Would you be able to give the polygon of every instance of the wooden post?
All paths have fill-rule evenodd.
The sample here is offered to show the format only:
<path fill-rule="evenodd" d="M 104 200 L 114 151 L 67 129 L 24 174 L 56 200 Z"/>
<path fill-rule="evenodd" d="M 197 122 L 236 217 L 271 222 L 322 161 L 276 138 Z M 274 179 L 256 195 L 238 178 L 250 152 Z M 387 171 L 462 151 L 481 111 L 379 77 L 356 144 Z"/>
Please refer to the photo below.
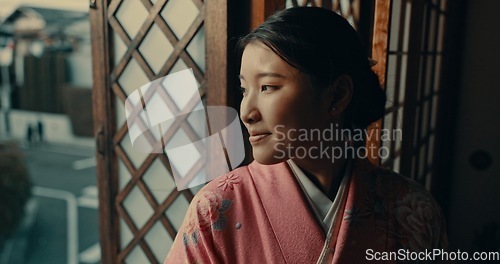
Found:
<path fill-rule="evenodd" d="M 259 25 L 264 22 L 265 19 L 277 11 L 285 8 L 285 0 L 251 0 L 251 19 L 250 23 L 251 29 L 255 28 Z"/>
<path fill-rule="evenodd" d="M 387 62 L 387 56 L 390 14 L 390 0 L 376 0 L 373 31 L 372 48 L 372 59 L 378 62 L 373 68 L 374 72 L 378 75 L 381 86 L 385 89 L 385 85 Z M 374 135 L 378 136 L 374 138 L 373 137 L 369 138 L 366 143 L 368 158 L 373 164 L 380 164 L 380 157 L 377 155 L 380 147 L 380 133 L 382 126 L 382 120 L 378 120 L 370 125 L 368 128 L 368 135 Z"/>
<path fill-rule="evenodd" d="M 116 263 L 116 259 L 118 252 L 119 227 L 114 206 L 115 197 L 117 192 L 115 186 L 118 186 L 118 180 L 113 168 L 116 164 L 111 141 L 106 139 L 112 138 L 112 134 L 115 129 L 113 116 L 110 111 L 112 102 L 114 102 L 110 99 L 111 91 L 109 80 L 110 64 L 109 50 L 110 44 L 108 26 L 106 20 L 106 13 L 108 4 L 108 0 L 102 0 L 98 1 L 92 1 L 89 11 L 89 20 L 91 24 L 92 57 L 93 71 L 93 105 L 94 133 L 96 141 L 97 179 L 99 202 L 99 232 L 100 236 L 101 258 L 101 263 Z"/>

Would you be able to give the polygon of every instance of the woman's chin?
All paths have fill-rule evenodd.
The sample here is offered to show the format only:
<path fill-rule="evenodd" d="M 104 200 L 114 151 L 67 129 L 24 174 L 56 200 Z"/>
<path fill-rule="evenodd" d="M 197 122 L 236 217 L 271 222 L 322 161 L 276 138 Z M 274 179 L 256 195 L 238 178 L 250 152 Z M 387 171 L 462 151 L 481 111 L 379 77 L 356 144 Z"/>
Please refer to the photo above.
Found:
<path fill-rule="evenodd" d="M 271 165 L 280 163 L 287 160 L 287 158 L 279 158 L 272 155 L 268 155 L 271 153 L 265 153 L 259 154 L 261 153 L 255 153 L 255 151 L 254 150 L 253 156 L 254 160 L 260 164 L 265 165 Z"/>

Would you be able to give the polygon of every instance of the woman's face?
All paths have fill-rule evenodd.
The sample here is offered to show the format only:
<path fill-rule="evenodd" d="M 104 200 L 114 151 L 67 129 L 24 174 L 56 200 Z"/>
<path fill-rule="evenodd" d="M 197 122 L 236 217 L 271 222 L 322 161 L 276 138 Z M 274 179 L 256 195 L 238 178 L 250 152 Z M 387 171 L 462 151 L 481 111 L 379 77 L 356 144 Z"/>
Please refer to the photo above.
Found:
<path fill-rule="evenodd" d="M 297 136 L 306 133 L 311 134 L 311 130 L 326 129 L 332 123 L 331 106 L 331 100 L 313 87 L 309 76 L 290 66 L 264 44 L 256 42 L 247 45 L 243 52 L 240 73 L 240 78 L 243 95 L 243 99 L 240 106 L 241 118 L 250 135 L 249 140 L 253 148 L 254 159 L 261 164 L 274 164 L 298 156 L 302 159 L 304 152 L 319 145 L 319 141 Z M 315 154 L 320 154 L 314 151 L 314 155 L 305 155 L 305 159 L 314 159 Z"/>

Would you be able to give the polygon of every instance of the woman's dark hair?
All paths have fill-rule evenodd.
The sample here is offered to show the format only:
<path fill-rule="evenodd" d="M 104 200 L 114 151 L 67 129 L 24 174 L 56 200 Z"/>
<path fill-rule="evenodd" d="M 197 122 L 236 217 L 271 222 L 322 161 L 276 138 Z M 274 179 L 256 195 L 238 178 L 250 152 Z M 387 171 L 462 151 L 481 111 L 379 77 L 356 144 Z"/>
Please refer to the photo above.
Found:
<path fill-rule="evenodd" d="M 261 42 L 272 50 L 287 63 L 310 76 L 313 82 L 318 89 L 328 86 L 341 75 L 348 75 L 352 78 L 354 87 L 351 101 L 345 112 L 345 122 L 357 128 L 363 128 L 384 116 L 386 97 L 384 92 L 381 88 L 378 78 L 372 70 L 366 53 L 356 32 L 346 19 L 332 11 L 326 9 L 313 7 L 300 7 L 286 9 L 271 16 L 262 24 L 250 33 L 239 40 L 237 46 L 238 56 L 240 60 L 245 46 L 252 42 Z"/>

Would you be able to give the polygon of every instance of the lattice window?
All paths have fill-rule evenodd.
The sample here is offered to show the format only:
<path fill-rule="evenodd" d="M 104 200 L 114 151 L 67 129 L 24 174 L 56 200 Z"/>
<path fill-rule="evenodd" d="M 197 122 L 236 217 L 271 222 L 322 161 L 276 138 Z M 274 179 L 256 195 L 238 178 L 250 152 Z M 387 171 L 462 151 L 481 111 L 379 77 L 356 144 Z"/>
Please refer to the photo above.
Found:
<path fill-rule="evenodd" d="M 424 10 L 424 34 L 422 40 L 420 55 L 420 61 L 419 90 L 416 103 L 415 131 L 413 136 L 414 146 L 412 166 L 412 170 L 411 174 L 413 178 L 430 188 L 432 163 L 436 161 L 433 156 L 433 152 L 435 143 L 434 140 L 436 132 L 436 121 L 437 117 L 441 71 L 441 64 L 443 52 L 443 39 L 444 33 L 446 0 L 428 0 Z"/>
<path fill-rule="evenodd" d="M 391 10 L 390 38 L 389 38 L 386 85 L 386 94 L 388 98 L 386 106 L 386 114 L 383 124 L 384 129 L 389 129 L 395 131 L 402 130 L 403 124 L 403 115 L 405 98 L 407 66 L 408 62 L 408 53 L 410 33 L 411 1 L 399 0 L 393 0 Z M 389 156 L 382 160 L 382 165 L 388 167 L 398 172 L 400 171 L 401 146 L 402 140 L 387 140 L 382 142 L 382 147 L 389 149 Z"/>
<path fill-rule="evenodd" d="M 390 156 L 382 161 L 382 165 L 404 174 L 415 179 L 430 189 L 431 177 L 431 167 L 435 159 L 433 155 L 438 106 L 444 31 L 446 12 L 446 0 L 426 0 L 421 10 L 414 11 L 415 6 L 412 0 L 393 0 L 392 4 L 387 73 L 387 89 L 388 101 L 386 107 L 386 116 L 384 120 L 384 128 L 395 130 L 402 130 L 405 138 L 401 140 L 394 140 L 382 142 L 384 147 L 390 148 Z M 415 19 L 420 24 L 410 25 L 413 15 L 422 16 L 422 20 Z M 420 40 L 420 43 L 413 43 L 419 49 L 409 51 L 412 40 Z M 416 78 L 409 79 L 412 69 L 419 73 Z M 409 65 L 409 56 L 413 56 L 413 66 Z M 422 30 L 413 32 L 411 31 L 419 28 Z"/>
<path fill-rule="evenodd" d="M 168 89 L 149 89 L 138 102 L 131 101 L 125 105 L 128 96 L 143 85 L 168 74 L 188 68 L 192 69 L 198 83 L 200 93 L 203 99 L 206 93 L 205 54 L 205 38 L 204 21 L 206 17 L 206 4 L 200 0 L 112 0 L 107 6 L 105 18 L 109 32 L 110 67 L 109 72 L 110 99 L 114 131 L 112 137 L 113 150 L 116 161 L 114 168 L 117 186 L 117 193 L 113 200 L 116 217 L 111 226 L 117 225 L 119 241 L 107 241 L 119 245 L 115 261 L 119 263 L 162 263 L 179 228 L 196 189 L 181 192 L 177 191 L 172 175 L 172 169 L 166 154 L 144 153 L 132 148 L 128 130 L 137 127 L 148 127 L 144 118 L 132 118 L 141 114 L 145 105 L 152 100 L 162 100 L 173 113 L 181 111 L 189 112 L 198 106 L 197 100 L 184 101 L 170 94 Z M 188 114 L 186 123 L 178 118 L 164 127 L 160 133 L 147 131 L 146 136 L 152 148 L 157 147 L 163 133 L 163 142 L 166 146 L 180 138 L 188 138 L 193 142 L 202 138 L 198 128 L 202 123 L 194 117 Z M 189 168 L 191 176 L 196 174 L 201 168 L 195 158 Z M 125 118 L 125 106 L 131 114 L 131 119 L 136 122 L 128 125 Z"/>

